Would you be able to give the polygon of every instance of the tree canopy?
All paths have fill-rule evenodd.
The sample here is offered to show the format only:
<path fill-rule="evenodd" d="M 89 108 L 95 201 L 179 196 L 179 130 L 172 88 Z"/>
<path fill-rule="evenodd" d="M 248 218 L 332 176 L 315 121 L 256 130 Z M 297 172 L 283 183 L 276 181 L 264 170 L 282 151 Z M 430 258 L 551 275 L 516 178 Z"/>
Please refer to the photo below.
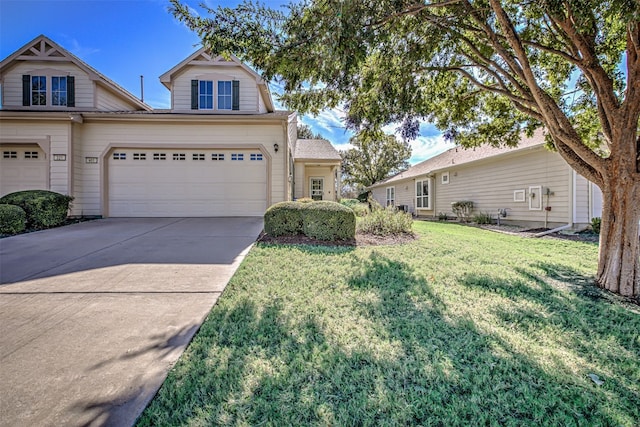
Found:
<path fill-rule="evenodd" d="M 377 128 L 390 123 L 399 123 L 403 138 L 416 137 L 421 119 L 437 125 L 447 137 L 464 146 L 517 144 L 523 131 L 529 134 L 544 125 L 548 142 L 573 169 L 601 187 L 604 196 L 598 281 L 605 288 L 627 295 L 640 296 L 640 269 L 638 237 L 640 210 L 640 2 L 633 0 L 546 0 L 527 2 L 508 0 L 310 0 L 290 3 L 283 9 L 273 9 L 248 0 L 234 8 L 207 9 L 208 16 L 195 15 L 178 0 L 172 0 L 174 15 L 199 34 L 205 46 L 216 53 L 233 53 L 260 70 L 268 80 L 278 80 L 286 90 L 281 100 L 289 107 L 303 113 L 316 113 L 325 108 L 340 106 L 347 112 L 347 126 L 356 129 Z"/>
<path fill-rule="evenodd" d="M 352 137 L 349 142 L 354 147 L 342 152 L 342 169 L 344 182 L 358 188 L 362 189 L 410 167 L 408 160 L 411 155 L 411 148 L 407 142 L 398 140 L 395 135 L 389 135 L 379 131 L 370 131 L 366 130 Z"/>

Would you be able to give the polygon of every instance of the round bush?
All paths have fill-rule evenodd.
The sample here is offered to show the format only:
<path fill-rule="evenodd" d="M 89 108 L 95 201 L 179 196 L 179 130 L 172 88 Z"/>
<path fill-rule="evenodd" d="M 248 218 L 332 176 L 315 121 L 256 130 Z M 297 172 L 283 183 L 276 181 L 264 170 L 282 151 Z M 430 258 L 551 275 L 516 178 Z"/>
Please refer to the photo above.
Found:
<path fill-rule="evenodd" d="M 334 202 L 324 201 L 314 201 L 312 202 L 283 202 L 275 204 L 268 209 L 264 215 L 265 231 L 268 235 L 277 236 L 303 234 L 309 237 L 321 240 L 343 240 L 355 238 L 355 215 L 353 210 Z"/>
<path fill-rule="evenodd" d="M 280 202 L 269 207 L 265 213 L 264 218 L 264 222 L 265 232 L 272 236 L 294 235 L 303 233 L 302 216 L 302 211 L 306 205 L 305 203 L 293 202 Z"/>
<path fill-rule="evenodd" d="M 302 212 L 303 224 L 303 231 L 306 236 L 321 240 L 346 240 L 355 238 L 356 220 L 355 214 L 353 210 L 336 202 L 324 201 L 316 201 L 307 204 Z"/>
<path fill-rule="evenodd" d="M 34 228 L 46 228 L 56 226 L 62 224 L 66 219 L 70 204 L 73 199 L 72 197 L 49 191 L 43 190 L 28 190 L 8 194 L 0 198 L 0 203 L 15 205 L 20 207 L 25 211 L 27 219 L 27 227 Z"/>
<path fill-rule="evenodd" d="M 26 224 L 26 212 L 20 207 L 15 205 L 5 204 L 0 204 L 0 234 L 14 234 L 24 231 Z"/>

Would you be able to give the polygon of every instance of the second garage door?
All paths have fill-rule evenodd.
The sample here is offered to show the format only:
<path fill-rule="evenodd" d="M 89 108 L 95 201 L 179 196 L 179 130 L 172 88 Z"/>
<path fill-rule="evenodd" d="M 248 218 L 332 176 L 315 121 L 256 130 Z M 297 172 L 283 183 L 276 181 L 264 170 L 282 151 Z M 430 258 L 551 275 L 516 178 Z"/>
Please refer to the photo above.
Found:
<path fill-rule="evenodd" d="M 263 154 L 256 150 L 173 150 L 151 149 L 115 149 L 108 159 L 109 201 L 109 217 L 196 217 L 219 216 L 260 216 L 264 214 L 267 202 L 267 162 Z"/>

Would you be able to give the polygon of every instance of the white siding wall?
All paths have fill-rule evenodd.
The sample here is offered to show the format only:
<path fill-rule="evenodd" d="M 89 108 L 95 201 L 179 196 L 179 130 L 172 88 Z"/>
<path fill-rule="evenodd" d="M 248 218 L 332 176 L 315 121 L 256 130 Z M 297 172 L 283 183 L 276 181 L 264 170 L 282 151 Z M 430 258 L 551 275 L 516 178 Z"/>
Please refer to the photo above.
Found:
<path fill-rule="evenodd" d="M 222 80 L 238 80 L 240 91 L 240 111 L 251 112 L 266 112 L 264 104 L 260 98 L 255 77 L 251 75 L 239 66 L 223 66 L 219 67 L 213 66 L 192 66 L 186 67 L 183 72 L 174 78 L 172 94 L 174 110 L 191 110 L 191 80 L 214 80 L 214 105 L 217 100 L 217 84 L 215 81 Z"/>
<path fill-rule="evenodd" d="M 63 194 L 69 194 L 69 173 L 71 152 L 69 152 L 70 142 L 70 124 L 66 122 L 45 122 L 37 123 L 29 122 L 27 126 L 24 122 L 12 122 L 8 120 L 3 120 L 0 129 L 0 140 L 4 143 L 18 142 L 26 140 L 39 140 L 50 139 L 50 155 L 49 159 L 50 165 L 50 190 L 56 192 Z M 53 154 L 66 154 L 68 161 L 52 161 Z"/>
<path fill-rule="evenodd" d="M 81 159 L 75 178 L 77 197 L 77 201 L 74 205 L 74 212 L 82 211 L 84 215 L 101 215 L 101 189 L 100 165 L 83 163 L 86 156 L 97 157 L 103 162 L 102 156 L 109 145 L 138 143 L 159 146 L 179 146 L 185 144 L 236 144 L 241 145 L 262 144 L 272 158 L 271 203 L 282 201 L 286 198 L 283 177 L 285 166 L 282 151 L 274 155 L 272 143 L 276 142 L 282 147 L 287 146 L 283 136 L 282 125 L 278 124 L 268 125 L 252 125 L 250 123 L 231 125 L 186 123 L 184 124 L 119 122 L 93 122 L 86 120 L 82 127 L 82 142 L 75 158 Z"/>
<path fill-rule="evenodd" d="M 577 173 L 573 173 L 575 177 L 574 185 L 575 183 L 575 207 L 574 209 L 575 213 L 574 222 L 580 224 L 586 224 L 590 222 L 589 204 L 589 183 L 587 179 Z"/>
<path fill-rule="evenodd" d="M 3 97 L 2 101 L 4 109 L 9 109 L 13 107 L 22 107 L 22 75 L 41 75 L 38 70 L 45 70 L 46 74 L 62 76 L 71 75 L 75 76 L 75 104 L 77 109 L 94 110 L 94 85 L 87 74 L 72 63 L 59 62 L 31 61 L 18 62 L 4 77 L 3 92 Z M 51 81 L 47 78 L 47 89 L 50 90 Z M 55 108 L 47 104 L 47 109 L 56 109 Z M 67 107 L 59 107 L 63 110 Z"/>
<path fill-rule="evenodd" d="M 129 102 L 125 101 L 122 97 L 118 96 L 104 88 L 97 86 L 96 98 L 98 110 L 103 111 L 121 111 L 136 110 L 139 108 Z"/>
<path fill-rule="evenodd" d="M 382 207 L 386 206 L 386 188 L 391 187 L 395 187 L 395 206 L 407 205 L 409 212 L 415 213 L 415 179 L 406 179 L 408 180 L 398 181 L 372 190 L 372 196 Z"/>
<path fill-rule="evenodd" d="M 559 155 L 541 147 L 512 156 L 486 160 L 455 168 L 449 170 L 449 184 L 441 184 L 441 173 L 437 174 L 435 180 L 435 201 L 432 216 L 442 212 L 452 214 L 451 203 L 464 200 L 474 201 L 474 212 L 488 212 L 494 215 L 501 208 L 508 208 L 508 220 L 543 222 L 545 218 L 545 210 L 529 210 L 529 186 L 541 186 L 543 195 L 548 187 L 554 194 L 549 197 L 548 205 L 552 207 L 547 217 L 549 222 L 565 224 L 572 221 L 572 201 L 570 195 L 572 171 Z M 525 190 L 525 202 L 514 202 L 513 194 L 514 190 Z M 543 199 L 543 206 L 547 205 L 546 195 Z"/>

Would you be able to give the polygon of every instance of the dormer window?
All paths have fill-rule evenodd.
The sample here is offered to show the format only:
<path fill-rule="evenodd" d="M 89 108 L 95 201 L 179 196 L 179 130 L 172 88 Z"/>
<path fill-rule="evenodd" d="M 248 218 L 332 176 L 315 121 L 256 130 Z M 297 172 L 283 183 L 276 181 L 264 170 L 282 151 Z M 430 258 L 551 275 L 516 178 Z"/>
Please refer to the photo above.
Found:
<path fill-rule="evenodd" d="M 52 79 L 52 105 L 57 106 L 67 106 L 67 77 L 58 77 L 54 76 Z"/>
<path fill-rule="evenodd" d="M 31 76 L 31 105 L 38 105 L 42 106 L 46 105 L 46 76 Z"/>
<path fill-rule="evenodd" d="M 218 110 L 232 110 L 232 81 L 218 81 Z"/>
<path fill-rule="evenodd" d="M 198 108 L 203 109 L 209 110 L 213 109 L 213 81 L 199 81 L 199 88 L 198 101 L 199 99 Z"/>
<path fill-rule="evenodd" d="M 240 104 L 239 89 L 239 81 L 235 80 L 191 80 L 191 110 L 239 110 Z M 217 92 L 214 94 L 214 86 Z"/>
<path fill-rule="evenodd" d="M 74 76 L 53 76 L 49 75 L 23 75 L 22 79 L 23 83 L 23 106 L 34 106 L 75 107 L 75 80 Z"/>

